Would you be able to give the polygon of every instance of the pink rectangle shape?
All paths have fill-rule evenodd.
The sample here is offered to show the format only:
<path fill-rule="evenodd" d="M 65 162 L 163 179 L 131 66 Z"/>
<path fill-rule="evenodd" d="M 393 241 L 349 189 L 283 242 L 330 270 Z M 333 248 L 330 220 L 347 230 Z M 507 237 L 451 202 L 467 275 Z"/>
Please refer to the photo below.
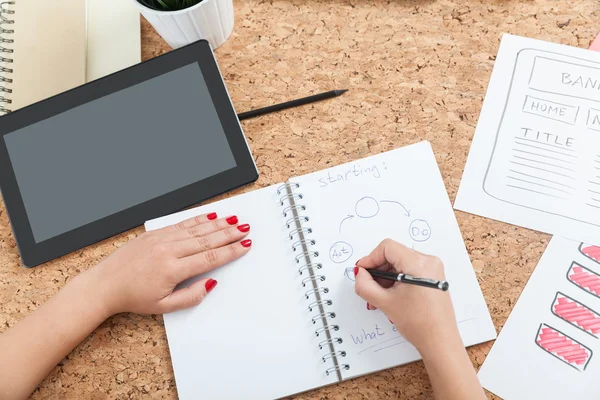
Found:
<path fill-rule="evenodd" d="M 560 292 L 557 292 L 551 308 L 551 312 L 565 321 L 591 335 L 597 338 L 597 335 L 600 331 L 600 315 L 587 306 Z"/>
<path fill-rule="evenodd" d="M 580 252 L 587 257 L 595 262 L 600 264 L 600 246 L 592 245 L 585 243 L 581 243 L 580 247 L 579 248 Z"/>
<path fill-rule="evenodd" d="M 552 327 L 546 324 L 541 323 L 537 333 L 535 342 L 541 349 L 575 369 L 581 372 L 585 370 L 591 359 L 593 354 L 592 350 L 568 336 Z"/>
<path fill-rule="evenodd" d="M 571 266 L 567 272 L 567 280 L 568 280 L 585 291 L 595 296 L 600 298 L 600 275 L 593 271 L 576 262 L 572 262 Z"/>

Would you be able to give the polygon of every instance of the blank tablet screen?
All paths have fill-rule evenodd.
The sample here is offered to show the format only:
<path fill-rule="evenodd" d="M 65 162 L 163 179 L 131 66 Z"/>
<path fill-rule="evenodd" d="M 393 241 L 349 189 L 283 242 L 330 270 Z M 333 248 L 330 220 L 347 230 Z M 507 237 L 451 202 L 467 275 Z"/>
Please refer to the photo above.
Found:
<path fill-rule="evenodd" d="M 47 119 L 5 135 L 4 139 L 35 240 L 38 243 L 219 173 L 236 167 L 236 163 L 198 63 L 193 63 L 72 109 Z"/>

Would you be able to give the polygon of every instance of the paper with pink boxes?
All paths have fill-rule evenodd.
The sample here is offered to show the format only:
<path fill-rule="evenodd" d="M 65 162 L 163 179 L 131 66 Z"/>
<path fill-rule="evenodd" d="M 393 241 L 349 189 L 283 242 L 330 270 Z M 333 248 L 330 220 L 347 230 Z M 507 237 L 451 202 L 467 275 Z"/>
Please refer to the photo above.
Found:
<path fill-rule="evenodd" d="M 482 386 L 504 399 L 530 399 L 534 398 L 555 399 L 600 399 L 600 353 L 596 354 L 600 349 L 600 239 L 597 245 L 577 242 L 554 236 L 527 284 L 479 373 Z"/>

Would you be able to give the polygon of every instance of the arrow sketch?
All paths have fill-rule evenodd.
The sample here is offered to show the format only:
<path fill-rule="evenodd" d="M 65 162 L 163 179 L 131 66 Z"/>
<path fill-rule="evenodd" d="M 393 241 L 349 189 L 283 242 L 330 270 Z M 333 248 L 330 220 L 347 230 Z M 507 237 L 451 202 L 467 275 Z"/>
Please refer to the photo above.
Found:
<path fill-rule="evenodd" d="M 354 217 L 354 215 L 350 215 L 350 214 L 342 220 L 339 226 L 339 232 L 341 235 L 342 231 L 342 225 L 344 221 L 353 219 Z"/>
<path fill-rule="evenodd" d="M 400 205 L 405 211 L 405 216 L 410 217 L 410 211 L 402 204 L 400 202 L 388 200 L 380 200 L 381 203 L 394 203 Z"/>

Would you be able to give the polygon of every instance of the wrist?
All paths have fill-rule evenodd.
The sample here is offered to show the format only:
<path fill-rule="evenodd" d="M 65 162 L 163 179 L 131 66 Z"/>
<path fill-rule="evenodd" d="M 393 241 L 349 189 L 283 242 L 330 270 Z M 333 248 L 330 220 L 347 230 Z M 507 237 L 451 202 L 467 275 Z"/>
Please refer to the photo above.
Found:
<path fill-rule="evenodd" d="M 78 300 L 84 299 L 91 315 L 95 320 L 103 321 L 117 313 L 110 304 L 110 295 L 102 276 L 99 272 L 99 265 L 78 275 L 69 282 L 70 289 L 74 294 Z"/>
<path fill-rule="evenodd" d="M 453 326 L 446 327 L 440 327 L 441 329 L 430 329 L 415 346 L 421 355 L 424 361 L 429 360 L 433 361 L 440 358 L 444 358 L 448 353 L 455 354 L 465 351 L 463 343 L 457 328 Z"/>

